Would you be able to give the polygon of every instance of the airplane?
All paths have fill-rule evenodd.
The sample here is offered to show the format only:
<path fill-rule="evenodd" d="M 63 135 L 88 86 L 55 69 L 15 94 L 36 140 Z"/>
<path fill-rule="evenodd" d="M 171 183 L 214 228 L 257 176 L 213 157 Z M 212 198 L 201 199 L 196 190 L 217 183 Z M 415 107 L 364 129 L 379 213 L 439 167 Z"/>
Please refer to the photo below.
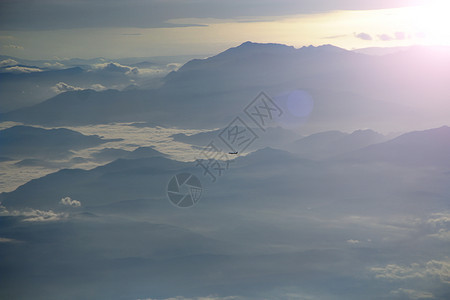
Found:
<path fill-rule="evenodd" d="M 236 152 L 231 152 L 227 153 L 230 154 L 234 155 L 238 154 L 237 150 Z"/>

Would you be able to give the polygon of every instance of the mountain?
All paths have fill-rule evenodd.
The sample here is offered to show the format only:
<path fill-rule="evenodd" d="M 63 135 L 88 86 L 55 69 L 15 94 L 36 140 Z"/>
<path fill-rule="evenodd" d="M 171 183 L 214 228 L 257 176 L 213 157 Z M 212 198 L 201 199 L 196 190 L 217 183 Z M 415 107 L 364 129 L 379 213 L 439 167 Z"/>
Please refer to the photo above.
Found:
<path fill-rule="evenodd" d="M 62 93 L 50 99 L 38 104 L 20 109 L 0 115 L 0 119 L 4 121 L 9 120 L 17 120 L 29 124 L 62 125 L 97 124 L 123 121 L 132 119 L 129 114 L 135 116 L 139 110 L 148 110 L 148 104 L 143 105 L 146 102 L 143 94 L 138 91 L 132 91 L 120 92 L 116 90 L 109 90 L 98 92 L 91 90 L 81 90 Z"/>
<path fill-rule="evenodd" d="M 262 44 L 247 42 L 237 47 L 232 48 L 209 58 L 192 60 L 181 67 L 178 71 L 169 73 L 166 78 L 166 88 L 170 89 L 175 87 L 184 91 L 192 92 L 194 87 L 192 84 L 204 83 L 202 91 L 206 93 L 215 92 L 228 92 L 232 90 L 239 90 L 265 86 L 265 90 L 290 84 L 295 81 L 303 87 L 314 88 L 313 86 L 303 84 L 299 79 L 303 80 L 307 72 L 310 77 L 327 69 L 333 69 L 346 63 L 348 59 L 359 61 L 360 55 L 340 48 L 329 45 L 315 47 L 311 46 L 298 49 L 293 47 L 279 44 Z"/>
<path fill-rule="evenodd" d="M 256 134 L 257 132 L 258 137 L 245 151 L 252 151 L 263 148 L 268 147 L 272 147 L 281 149 L 285 148 L 286 144 L 300 137 L 296 132 L 288 129 L 284 129 L 280 127 L 269 127 L 265 132 L 261 132 L 259 128 L 251 128 Z M 171 136 L 175 141 L 181 142 L 193 145 L 200 147 L 206 147 L 210 142 L 218 137 L 225 129 L 219 129 L 210 131 L 202 132 L 196 134 L 188 135 L 181 133 L 175 134 Z M 240 131 L 244 130 L 243 126 L 236 129 Z"/>
<path fill-rule="evenodd" d="M 333 160 L 350 163 L 363 163 L 382 162 L 395 165 L 416 166 L 424 166 L 450 168 L 450 127 L 444 125 L 443 127 L 421 131 L 410 132 L 402 135 L 389 141 L 368 146 L 362 149 L 358 150 L 335 157 Z"/>
<path fill-rule="evenodd" d="M 26 106 L 30 106 L 46 100 L 47 99 L 55 95 L 55 93 L 52 89 L 57 83 L 62 82 L 70 83 L 73 85 L 78 84 L 87 79 L 82 79 L 83 69 L 79 67 L 74 67 L 61 70 L 35 69 L 39 71 L 30 73 L 24 72 L 19 73 L 15 72 L 6 72 L 0 73 L 0 96 L 2 100 L 0 107 L 0 111 L 2 113 Z M 21 70 L 21 68 L 16 66 L 17 70 Z"/>
<path fill-rule="evenodd" d="M 89 170 L 72 169 L 62 170 L 29 182 L 12 192 L 0 194 L 0 269 L 4 275 L 0 283 L 0 298 L 47 299 L 143 299 L 152 298 L 168 299 L 183 295 L 187 297 L 231 298 L 230 290 L 241 299 L 289 299 L 301 297 L 323 299 L 363 299 L 369 291 L 391 291 L 395 275 L 403 285 L 410 276 L 415 284 L 418 276 L 442 287 L 442 268 L 447 265 L 448 203 L 449 195 L 448 174 L 433 165 L 440 159 L 444 167 L 448 160 L 449 127 L 443 127 L 426 131 L 409 133 L 385 143 L 380 143 L 351 153 L 346 160 L 311 161 L 279 149 L 265 148 L 235 159 L 214 183 L 194 162 L 184 163 L 161 157 L 123 159 Z M 194 208 L 180 209 L 170 204 L 167 198 L 168 183 L 174 175 L 186 172 L 196 174 L 203 187 L 201 201 Z M 356 163 L 350 158 L 372 147 L 378 147 L 375 154 L 391 149 L 397 156 L 406 155 L 411 146 L 420 155 L 433 155 L 432 160 L 424 159 L 425 169 L 409 163 Z M 344 139 L 353 135 L 334 132 L 313 137 L 318 141 Z M 361 131 L 354 136 L 377 136 L 373 132 Z M 388 276 L 389 280 L 375 278 L 380 274 Z M 437 299 L 446 299 L 446 289 Z M 145 148 L 136 152 L 155 152 Z M 392 298 L 390 293 L 380 297 Z"/>
<path fill-rule="evenodd" d="M 71 150 L 78 150 L 93 147 L 105 143 L 113 141 L 119 141 L 122 139 L 104 139 L 96 135 L 87 136 L 75 131 L 63 128 L 55 129 L 45 129 L 36 127 L 24 126 L 15 126 L 0 131 L 0 143 L 2 146 L 0 150 L 2 156 L 19 159 L 20 158 L 63 158 L 71 155 Z"/>
<path fill-rule="evenodd" d="M 407 197 L 401 201 L 418 201 L 431 193 L 437 193 L 446 187 L 429 186 L 424 182 L 418 181 L 421 177 L 413 177 L 421 173 L 417 166 L 432 168 L 440 167 L 447 171 L 449 167 L 450 131 L 449 126 L 425 131 L 408 133 L 387 142 L 380 143 L 318 162 L 302 158 L 297 154 L 267 147 L 244 156 L 233 157 L 226 168 L 223 161 L 220 173 L 216 167 L 211 166 L 209 174 L 195 162 L 179 162 L 159 156 L 129 159 L 120 159 L 90 170 L 72 169 L 65 169 L 31 181 L 21 186 L 14 191 L 0 194 L 0 201 L 5 207 L 17 209 L 28 207 L 41 210 L 56 209 L 61 198 L 69 196 L 90 207 L 137 199 L 166 199 L 167 184 L 172 176 L 179 173 L 189 172 L 197 176 L 206 190 L 205 198 L 211 199 L 201 204 L 207 209 L 226 209 L 236 206 L 242 209 L 250 209 L 255 205 L 268 205 L 276 199 L 276 207 L 298 206 L 304 208 L 308 206 L 320 207 L 324 203 L 332 202 L 326 210 L 336 205 L 349 202 L 347 210 L 367 209 L 370 204 L 365 201 L 354 203 L 353 199 L 366 199 L 374 197 L 385 197 L 394 191 L 406 196 L 413 190 L 422 191 L 411 199 Z M 363 132 L 348 134 L 332 132 L 305 138 L 305 139 L 323 141 L 333 140 L 330 145 L 347 139 L 355 145 L 356 137 L 367 134 Z M 135 157 L 140 157 L 140 151 L 155 154 L 154 150 L 145 148 L 135 151 Z M 396 210 L 400 202 L 387 202 L 383 205 L 394 205 Z M 426 176 L 442 176 L 442 172 L 432 172 Z M 399 177 L 411 179 L 406 181 L 399 181 Z M 385 162 L 382 166 L 372 162 Z M 160 202 L 155 202 L 157 206 L 164 205 Z M 374 205 L 374 212 L 379 209 Z"/>
<path fill-rule="evenodd" d="M 158 156 L 162 157 L 166 157 L 167 155 L 156 150 L 151 147 L 139 147 L 132 151 L 129 151 L 121 149 L 111 148 L 105 148 L 99 151 L 91 154 L 95 161 L 110 161 L 115 160 L 120 158 L 129 159 L 134 159 L 154 157 Z"/>
<path fill-rule="evenodd" d="M 164 79 L 162 85 L 151 90 L 96 91 L 75 91 L 62 94 L 39 104 L 0 115 L 1 120 L 12 120 L 36 124 L 58 125 L 93 124 L 124 121 L 131 122 L 152 122 L 170 126 L 197 128 L 222 128 L 239 113 L 263 90 L 278 102 L 286 113 L 284 117 L 296 117 L 288 107 L 282 105 L 284 95 L 300 90 L 310 93 L 313 104 L 311 112 L 298 121 L 307 133 L 328 130 L 332 127 L 337 130 L 351 131 L 357 128 L 373 128 L 380 131 L 404 130 L 420 124 L 424 127 L 432 127 L 445 122 L 450 116 L 450 111 L 446 95 L 450 94 L 450 88 L 447 83 L 450 76 L 450 56 L 448 52 L 433 48 L 412 48 L 407 51 L 381 56 L 374 56 L 356 53 L 329 45 L 310 47 L 295 48 L 277 44 L 260 44 L 248 42 L 209 58 L 191 60 L 179 69 L 168 74 Z"/>
<path fill-rule="evenodd" d="M 38 209 L 53 209 L 58 206 L 60 199 L 68 195 L 73 198 L 92 206 L 106 204 L 124 200 L 148 198 L 150 196 L 157 198 L 164 197 L 167 182 L 175 171 L 194 166 L 191 164 L 179 162 L 159 157 L 136 159 L 120 159 L 105 165 L 90 170 L 72 169 L 65 169 L 31 181 L 12 192 L 0 194 L 0 202 L 7 207 L 32 207 Z M 38 198 L 31 196 L 37 192 L 36 188 L 40 190 Z"/>
<path fill-rule="evenodd" d="M 317 160 L 321 160 L 352 151 L 363 148 L 370 145 L 386 141 L 386 138 L 382 135 L 371 130 L 357 130 L 350 134 L 345 133 L 338 131 L 330 131 L 313 134 L 296 141 L 291 144 L 288 148 L 288 150 L 299 155 L 300 157 Z"/>
<path fill-rule="evenodd" d="M 146 88 L 160 85 L 158 78 L 162 78 L 169 72 L 177 68 L 177 64 L 169 65 L 165 63 L 154 63 L 144 62 L 130 65 L 123 65 L 114 61 L 103 59 L 81 60 L 77 59 L 69 60 L 41 61 L 25 61 L 29 64 L 18 63 L 23 60 L 15 58 L 6 58 L 2 61 L 0 56 L 0 97 L 2 101 L 0 105 L 0 112 L 2 113 L 37 104 L 63 92 L 90 89 L 96 90 L 115 89 L 122 90 L 132 86 L 139 88 Z M 137 60 L 124 60 L 134 62 Z"/>

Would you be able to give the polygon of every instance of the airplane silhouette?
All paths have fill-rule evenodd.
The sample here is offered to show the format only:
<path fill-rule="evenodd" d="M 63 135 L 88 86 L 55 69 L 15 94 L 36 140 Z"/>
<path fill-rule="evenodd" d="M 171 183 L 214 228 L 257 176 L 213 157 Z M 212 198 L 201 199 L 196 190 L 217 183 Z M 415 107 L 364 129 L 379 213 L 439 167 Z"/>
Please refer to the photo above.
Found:
<path fill-rule="evenodd" d="M 236 152 L 230 152 L 227 154 L 233 154 L 234 155 L 238 154 L 237 150 Z"/>

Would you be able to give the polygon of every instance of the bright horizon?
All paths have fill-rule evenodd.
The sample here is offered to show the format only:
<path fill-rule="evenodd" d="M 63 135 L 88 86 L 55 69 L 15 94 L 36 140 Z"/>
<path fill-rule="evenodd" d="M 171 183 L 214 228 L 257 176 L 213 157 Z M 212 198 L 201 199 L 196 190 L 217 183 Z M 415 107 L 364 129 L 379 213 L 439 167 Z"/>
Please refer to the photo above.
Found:
<path fill-rule="evenodd" d="M 410 6 L 369 9 L 333 9 L 336 7 L 313 7 L 306 13 L 280 13 L 271 15 L 266 10 L 259 15 L 240 15 L 236 10 L 220 17 L 208 11 L 194 14 L 171 11 L 162 17 L 159 24 L 141 24 L 138 17 L 132 22 L 124 23 L 138 26 L 123 26 L 124 22 L 117 22 L 109 20 L 88 23 L 90 17 L 86 17 L 89 27 L 84 27 L 82 22 L 66 25 L 63 20 L 55 21 L 46 27 L 36 27 L 31 19 L 29 24 L 22 19 L 22 23 L 6 19 L 0 23 L 0 54 L 29 59 L 53 59 L 105 57 L 110 58 L 188 55 L 201 55 L 217 53 L 247 41 L 262 43 L 277 43 L 289 45 L 299 48 L 303 46 L 330 44 L 349 50 L 372 47 L 394 47 L 418 45 L 450 46 L 450 24 L 445 15 L 450 5 L 443 1 L 434 1 L 427 4 L 414 3 Z M 3 7 L 5 15 L 15 8 L 14 3 Z M 145 11 L 141 17 L 145 20 Z M 202 17 L 191 17 L 195 15 Z"/>

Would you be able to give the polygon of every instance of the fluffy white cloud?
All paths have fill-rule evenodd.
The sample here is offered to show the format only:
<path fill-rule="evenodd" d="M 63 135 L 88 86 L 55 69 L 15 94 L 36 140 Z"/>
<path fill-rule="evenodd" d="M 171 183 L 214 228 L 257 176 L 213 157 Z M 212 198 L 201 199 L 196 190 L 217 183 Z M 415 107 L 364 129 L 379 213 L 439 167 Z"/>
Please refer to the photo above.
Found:
<path fill-rule="evenodd" d="M 437 225 L 441 225 L 446 223 L 450 223 L 450 213 L 446 212 L 438 212 L 440 213 L 435 213 L 431 214 L 431 216 L 427 221 L 428 224 Z"/>
<path fill-rule="evenodd" d="M 413 279 L 436 278 L 445 283 L 450 284 L 450 260 L 441 261 L 435 260 L 430 260 L 424 264 L 414 263 L 408 266 L 402 266 L 395 264 L 390 264 L 383 267 L 374 267 L 370 269 L 374 274 L 376 278 L 392 280 L 404 280 Z"/>
<path fill-rule="evenodd" d="M 410 289 L 398 288 L 400 289 L 391 292 L 392 295 L 399 296 L 405 296 L 409 299 L 415 300 L 422 299 L 433 299 L 434 297 L 435 296 L 431 293 L 429 292 L 414 290 Z"/>
<path fill-rule="evenodd" d="M 81 206 L 81 202 L 77 200 L 74 200 L 69 197 L 65 197 L 60 200 L 60 204 L 68 206 L 76 207 L 80 207 Z"/>
<path fill-rule="evenodd" d="M 22 221 L 27 222 L 41 222 L 58 221 L 67 218 L 68 215 L 65 213 L 57 213 L 52 210 L 45 211 L 36 209 L 28 209 L 20 211 L 18 210 L 14 210 L 10 211 L 4 207 L 0 205 L 0 216 L 10 216 L 23 217 Z"/>
<path fill-rule="evenodd" d="M 127 75 L 136 75 L 140 74 L 138 68 L 119 64 L 120 63 L 112 62 L 108 62 L 110 63 L 106 63 L 98 64 L 94 65 L 94 69 L 101 70 L 109 72 L 117 72 L 124 73 Z"/>
<path fill-rule="evenodd" d="M 98 91 L 106 90 L 107 88 L 104 86 L 100 84 L 93 84 L 89 87 L 92 89 Z"/>
<path fill-rule="evenodd" d="M 18 62 L 12 59 L 5 59 L 7 60 L 0 61 L 0 67 L 10 66 L 17 65 L 18 63 Z"/>
<path fill-rule="evenodd" d="M 431 216 L 426 222 L 426 224 L 430 226 L 433 231 L 436 231 L 433 233 L 428 235 L 428 236 L 442 240 L 446 241 L 450 241 L 450 213 L 446 212 L 438 212 L 440 213 L 435 213 L 431 215 Z"/>
<path fill-rule="evenodd" d="M 106 87 L 100 84 L 93 84 L 90 86 L 85 88 L 76 86 L 73 86 L 63 82 L 60 82 L 51 88 L 55 93 L 60 93 L 70 91 L 78 91 L 88 89 L 92 89 L 98 91 L 102 91 L 107 89 Z"/>
<path fill-rule="evenodd" d="M 38 72 L 42 72 L 42 70 L 38 68 L 30 67 L 16 66 L 12 66 L 14 67 L 10 67 L 3 69 L 7 72 L 14 73 L 27 73 Z"/>
<path fill-rule="evenodd" d="M 74 86 L 68 84 L 63 82 L 60 82 L 51 88 L 55 93 L 60 93 L 70 91 L 74 91 L 83 90 L 83 88 Z"/>
<path fill-rule="evenodd" d="M 350 240 L 345 241 L 350 244 L 355 245 L 360 243 L 360 241 L 358 240 L 348 239 Z"/>
<path fill-rule="evenodd" d="M 44 63 L 44 66 L 52 68 L 64 68 L 65 66 L 64 64 L 57 62 L 52 63 L 48 62 Z"/>

